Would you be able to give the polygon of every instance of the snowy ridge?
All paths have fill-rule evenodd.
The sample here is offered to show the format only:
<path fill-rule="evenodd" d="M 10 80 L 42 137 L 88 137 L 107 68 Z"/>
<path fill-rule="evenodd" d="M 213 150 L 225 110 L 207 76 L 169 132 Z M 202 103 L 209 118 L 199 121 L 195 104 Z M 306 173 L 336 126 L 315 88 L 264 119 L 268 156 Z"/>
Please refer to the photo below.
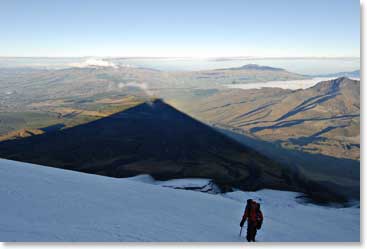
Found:
<path fill-rule="evenodd" d="M 86 242 L 99 241 L 158 241 L 188 242 L 195 241 L 205 242 L 224 241 L 242 242 L 246 239 L 238 236 L 239 224 L 244 208 L 244 201 L 248 198 L 254 198 L 260 202 L 265 216 L 264 224 L 257 237 L 259 241 L 360 241 L 359 217 L 360 211 L 358 207 L 344 208 L 323 207 L 310 204 L 300 204 L 296 200 L 297 193 L 268 190 L 249 193 L 238 191 L 221 195 L 216 195 L 163 187 L 158 184 L 152 184 L 152 178 L 141 176 L 137 179 L 119 179 L 92 175 L 0 159 L 0 196 L 2 203 L 0 207 L 0 241 L 68 241 L 82 241 Z"/>

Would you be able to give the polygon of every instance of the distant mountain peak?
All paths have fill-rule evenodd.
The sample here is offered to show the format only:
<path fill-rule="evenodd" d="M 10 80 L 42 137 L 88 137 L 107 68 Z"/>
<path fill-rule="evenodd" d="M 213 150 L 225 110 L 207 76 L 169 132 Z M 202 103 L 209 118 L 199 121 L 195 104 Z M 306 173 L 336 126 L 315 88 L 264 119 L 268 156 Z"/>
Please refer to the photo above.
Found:
<path fill-rule="evenodd" d="M 264 66 L 256 64 L 247 64 L 239 67 L 235 67 L 223 69 L 221 70 L 251 70 L 268 71 L 285 71 L 285 70 L 281 68 L 277 68 L 268 66 Z"/>

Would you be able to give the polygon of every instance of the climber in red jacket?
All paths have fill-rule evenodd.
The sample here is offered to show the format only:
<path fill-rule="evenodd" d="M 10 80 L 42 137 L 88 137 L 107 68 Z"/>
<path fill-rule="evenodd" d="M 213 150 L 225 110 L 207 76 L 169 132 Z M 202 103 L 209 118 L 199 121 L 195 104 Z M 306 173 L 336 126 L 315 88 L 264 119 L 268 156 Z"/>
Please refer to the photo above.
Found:
<path fill-rule="evenodd" d="M 240 223 L 240 225 L 242 228 L 247 219 L 248 224 L 247 229 L 247 235 L 246 237 L 248 242 L 255 242 L 255 237 L 258 229 L 260 229 L 263 221 L 263 215 L 260 209 L 260 204 L 257 203 L 251 199 L 248 199 L 244 214 Z"/>

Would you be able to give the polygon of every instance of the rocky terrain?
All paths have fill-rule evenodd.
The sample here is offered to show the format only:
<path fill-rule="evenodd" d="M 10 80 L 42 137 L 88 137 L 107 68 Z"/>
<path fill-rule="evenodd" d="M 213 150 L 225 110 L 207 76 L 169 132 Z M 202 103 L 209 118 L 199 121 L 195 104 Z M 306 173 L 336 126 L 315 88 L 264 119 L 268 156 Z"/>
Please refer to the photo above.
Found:
<path fill-rule="evenodd" d="M 240 130 L 254 138 L 279 143 L 282 147 L 304 152 L 358 160 L 360 156 L 360 82 L 343 77 L 333 80 L 321 82 L 313 87 L 303 90 L 289 90 L 277 88 L 268 88 L 248 90 L 235 89 L 219 91 L 211 94 L 205 98 L 198 98 L 177 102 L 182 109 L 200 119 L 209 123 Z"/>

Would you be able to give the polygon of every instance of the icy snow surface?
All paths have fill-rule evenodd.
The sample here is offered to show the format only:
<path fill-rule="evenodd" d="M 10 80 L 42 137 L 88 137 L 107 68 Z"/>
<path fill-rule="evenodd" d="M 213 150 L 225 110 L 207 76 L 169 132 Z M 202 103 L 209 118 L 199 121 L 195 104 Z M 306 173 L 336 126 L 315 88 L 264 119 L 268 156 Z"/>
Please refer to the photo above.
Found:
<path fill-rule="evenodd" d="M 253 198 L 261 203 L 265 219 L 262 229 L 258 233 L 258 241 L 359 241 L 359 219 L 360 211 L 358 207 L 342 208 L 327 207 L 310 204 L 301 204 L 296 201 L 297 193 L 268 190 L 253 192 L 235 192 L 219 195 L 163 187 L 148 176 L 141 176 L 131 179 L 119 179 L 86 174 L 0 159 L 0 196 L 1 200 L 0 211 L 0 241 L 82 241 L 86 242 L 97 241 L 131 241 L 135 242 L 144 241 L 203 242 L 226 241 L 238 242 L 245 241 L 245 228 L 242 237 L 239 237 L 239 224 L 244 208 L 245 199 Z M 181 185 L 207 183 L 207 179 L 191 180 L 173 180 L 174 186 Z"/>

